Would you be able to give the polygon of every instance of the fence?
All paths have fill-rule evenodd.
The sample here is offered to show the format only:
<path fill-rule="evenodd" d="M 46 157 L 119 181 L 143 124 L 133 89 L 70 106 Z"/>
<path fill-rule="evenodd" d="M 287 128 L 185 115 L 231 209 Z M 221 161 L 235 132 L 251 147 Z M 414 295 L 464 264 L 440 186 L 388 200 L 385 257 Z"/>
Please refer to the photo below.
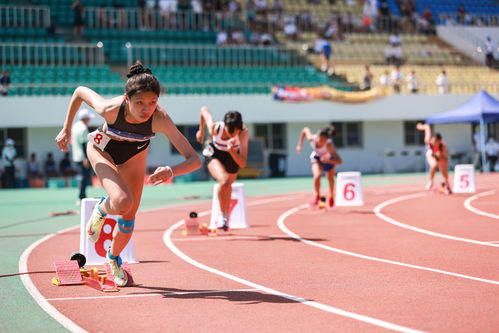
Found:
<path fill-rule="evenodd" d="M 217 30 L 236 29 L 247 30 L 247 25 L 240 15 L 228 13 L 196 13 L 189 11 L 182 11 L 163 13 L 157 10 L 142 10 L 134 8 L 86 8 L 84 14 L 84 19 L 86 23 L 86 27 L 90 29 L 110 29 L 114 28 L 121 29 L 164 30 L 208 30 L 212 31 Z"/>
<path fill-rule="evenodd" d="M 231 47 L 199 46 L 173 46 L 169 44 L 158 45 L 156 44 L 138 44 L 126 43 L 128 58 L 128 65 L 130 65 L 136 60 L 140 60 L 145 64 L 152 66 L 181 65 L 214 66 L 236 66 L 240 65 L 249 66 L 295 66 L 304 65 L 308 62 L 294 50 L 278 47 L 251 47 L 253 46 Z"/>
<path fill-rule="evenodd" d="M 74 43 L 70 44 L 54 43 L 0 43 L 0 53 L 2 66 L 9 65 L 50 65 L 55 66 L 68 65 L 103 65 L 105 61 L 102 47 L 102 43 L 94 44 Z"/>
<path fill-rule="evenodd" d="M 32 6 L 28 7 L 20 6 L 0 6 L 0 27 L 14 27 L 37 28 L 45 28 L 51 25 L 50 8 L 42 6 L 38 7 Z"/>

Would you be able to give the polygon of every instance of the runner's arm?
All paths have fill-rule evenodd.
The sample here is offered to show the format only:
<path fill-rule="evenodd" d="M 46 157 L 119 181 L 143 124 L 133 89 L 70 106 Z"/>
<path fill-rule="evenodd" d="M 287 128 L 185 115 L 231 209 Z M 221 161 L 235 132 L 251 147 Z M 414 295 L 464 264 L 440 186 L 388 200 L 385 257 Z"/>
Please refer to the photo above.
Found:
<path fill-rule="evenodd" d="M 424 124 L 419 122 L 419 123 L 416 124 L 416 129 L 425 132 L 424 142 L 427 144 L 429 144 L 431 136 L 431 128 L 429 124 Z"/>
<path fill-rule="evenodd" d="M 205 134 L 205 126 L 209 127 L 208 128 L 208 132 L 212 137 L 215 133 L 214 132 L 214 128 L 215 122 L 214 124 L 213 118 L 209 110 L 206 106 L 201 107 L 201 108 L 199 129 L 196 134 L 196 139 L 199 143 L 203 143 L 204 138 Z"/>
<path fill-rule="evenodd" d="M 173 145 L 185 159 L 184 161 L 172 166 L 158 167 L 153 174 L 149 176 L 149 182 L 155 185 L 159 184 L 168 180 L 175 175 L 180 175 L 189 173 L 198 169 L 201 167 L 201 161 L 194 149 L 182 133 L 180 132 L 166 112 L 160 108 L 153 116 L 153 131 L 156 133 L 161 133 L 165 134 Z"/>
<path fill-rule="evenodd" d="M 308 127 L 304 127 L 301 132 L 296 149 L 297 153 L 301 153 L 303 142 L 305 138 L 306 137 L 308 141 L 312 141 L 313 140 L 313 136 L 309 128 Z"/>
<path fill-rule="evenodd" d="M 245 167 L 247 162 L 248 146 L 248 131 L 246 127 L 244 127 L 242 131 L 239 134 L 240 145 L 239 149 L 239 153 L 234 149 L 231 148 L 233 147 L 229 147 L 228 151 L 236 163 L 240 168 L 244 168 Z"/>

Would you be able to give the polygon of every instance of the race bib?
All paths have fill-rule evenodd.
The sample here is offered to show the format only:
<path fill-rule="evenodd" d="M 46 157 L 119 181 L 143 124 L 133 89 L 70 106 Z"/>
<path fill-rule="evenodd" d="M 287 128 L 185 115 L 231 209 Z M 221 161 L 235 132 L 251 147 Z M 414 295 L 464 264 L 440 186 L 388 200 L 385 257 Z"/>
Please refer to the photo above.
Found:
<path fill-rule="evenodd" d="M 89 142 L 91 142 L 103 152 L 105 148 L 111 139 L 104 133 L 98 130 L 92 131 L 94 132 L 89 133 L 87 137 Z"/>
<path fill-rule="evenodd" d="M 209 144 L 207 145 L 206 145 L 202 152 L 203 155 L 207 157 L 211 157 L 214 153 L 214 148 Z"/>

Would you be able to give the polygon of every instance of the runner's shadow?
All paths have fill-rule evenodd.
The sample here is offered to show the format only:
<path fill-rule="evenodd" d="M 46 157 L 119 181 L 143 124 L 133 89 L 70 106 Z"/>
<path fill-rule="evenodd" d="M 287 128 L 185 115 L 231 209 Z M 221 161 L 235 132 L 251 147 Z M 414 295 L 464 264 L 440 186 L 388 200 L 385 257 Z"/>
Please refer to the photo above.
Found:
<path fill-rule="evenodd" d="M 163 298 L 196 299 L 222 300 L 244 304 L 276 303 L 298 303 L 298 301 L 291 300 L 280 296 L 265 293 L 257 291 L 250 291 L 238 290 L 230 291 L 224 290 L 220 291 L 216 290 L 194 290 L 171 288 L 136 285 L 135 288 L 139 288 L 153 290 L 148 293 L 129 293 L 132 294 L 163 294 Z"/>

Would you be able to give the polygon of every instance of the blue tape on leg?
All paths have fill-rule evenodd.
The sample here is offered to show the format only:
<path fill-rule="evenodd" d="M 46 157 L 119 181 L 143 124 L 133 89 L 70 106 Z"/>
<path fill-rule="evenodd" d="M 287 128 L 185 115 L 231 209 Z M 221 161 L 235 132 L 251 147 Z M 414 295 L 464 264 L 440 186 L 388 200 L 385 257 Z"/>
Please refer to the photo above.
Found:
<path fill-rule="evenodd" d="M 105 197 L 101 197 L 101 198 L 98 204 L 97 205 L 98 212 L 103 216 L 106 216 L 107 214 L 102 212 L 101 207 L 100 209 L 100 204 L 107 198 Z"/>
<path fill-rule="evenodd" d="M 131 233 L 134 229 L 135 220 L 130 220 L 128 221 L 121 219 L 119 216 L 117 220 L 118 226 L 120 231 L 124 233 Z M 128 229 L 125 229 L 126 228 Z"/>
<path fill-rule="evenodd" d="M 115 256 L 111 254 L 111 251 L 110 253 L 111 248 L 109 248 L 107 254 L 109 258 L 113 260 L 117 260 L 118 267 L 121 267 L 122 263 L 122 260 L 120 256 L 119 255 Z"/>

